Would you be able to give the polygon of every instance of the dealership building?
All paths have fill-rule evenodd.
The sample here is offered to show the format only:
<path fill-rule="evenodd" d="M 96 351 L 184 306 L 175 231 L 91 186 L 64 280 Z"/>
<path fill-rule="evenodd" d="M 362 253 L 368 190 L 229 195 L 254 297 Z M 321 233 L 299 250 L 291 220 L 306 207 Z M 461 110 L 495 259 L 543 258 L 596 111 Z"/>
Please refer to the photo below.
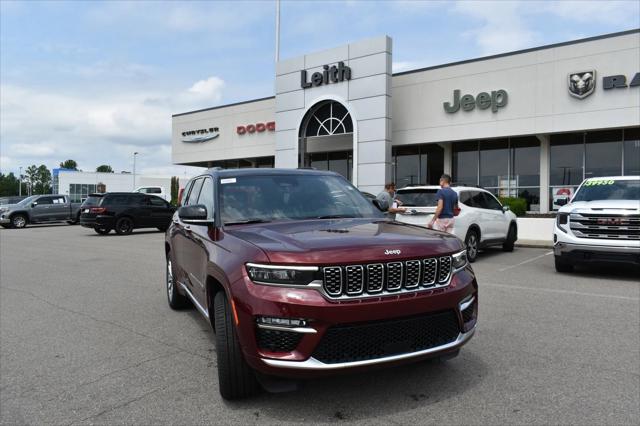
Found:
<path fill-rule="evenodd" d="M 281 61 L 276 64 L 275 96 L 173 115 L 172 120 L 172 159 L 175 164 L 208 167 L 311 167 L 339 172 L 365 192 L 378 193 L 386 182 L 395 181 L 399 187 L 421 184 L 436 184 L 441 174 L 450 173 L 456 183 L 482 186 L 501 196 L 526 197 L 529 211 L 545 213 L 557 208 L 553 200 L 571 193 L 584 178 L 608 175 L 640 175 L 640 29 L 392 74 L 392 38 L 381 36 Z"/>

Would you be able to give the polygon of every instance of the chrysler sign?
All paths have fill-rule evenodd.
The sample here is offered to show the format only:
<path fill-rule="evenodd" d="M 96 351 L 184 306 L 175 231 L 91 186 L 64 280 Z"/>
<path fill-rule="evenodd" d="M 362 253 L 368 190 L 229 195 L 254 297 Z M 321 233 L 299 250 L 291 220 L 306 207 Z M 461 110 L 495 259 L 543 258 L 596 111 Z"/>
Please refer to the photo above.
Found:
<path fill-rule="evenodd" d="M 212 127 L 210 128 L 201 129 L 195 130 L 185 131 L 181 133 L 182 141 L 186 143 L 199 143 L 204 142 L 215 139 L 219 136 L 219 127 Z"/>

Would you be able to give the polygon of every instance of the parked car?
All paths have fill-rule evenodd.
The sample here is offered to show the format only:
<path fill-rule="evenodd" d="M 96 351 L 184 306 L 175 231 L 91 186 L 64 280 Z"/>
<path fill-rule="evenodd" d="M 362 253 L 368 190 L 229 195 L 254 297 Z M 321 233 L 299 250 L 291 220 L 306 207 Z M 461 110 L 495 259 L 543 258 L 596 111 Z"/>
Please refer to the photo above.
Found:
<path fill-rule="evenodd" d="M 6 197 L 0 197 L 0 206 L 4 205 L 15 204 L 16 204 L 26 198 L 28 197 L 26 196 L 8 196 Z"/>
<path fill-rule="evenodd" d="M 71 203 L 69 197 L 65 195 L 33 195 L 22 200 L 15 204 L 0 206 L 0 225 L 6 228 L 24 228 L 29 224 L 62 222 L 66 221 L 71 224 L 77 223 L 79 219 L 79 213 L 80 203 Z"/>
<path fill-rule="evenodd" d="M 99 234 L 105 235 L 114 229 L 117 234 L 124 235 L 130 234 L 136 228 L 156 228 L 165 232 L 176 209 L 160 197 L 138 193 L 113 192 L 104 194 L 90 194 L 84 203 L 80 217 L 80 224 L 85 227 L 92 228 Z"/>
<path fill-rule="evenodd" d="M 571 272 L 577 264 L 588 262 L 619 262 L 640 265 L 640 176 L 593 177 L 583 181 L 570 202 L 559 209 L 554 228 L 554 247 L 555 267 L 558 272 Z"/>
<path fill-rule="evenodd" d="M 478 187 L 452 186 L 453 190 L 458 194 L 460 213 L 456 217 L 453 232 L 456 236 L 464 241 L 467 248 L 467 256 L 470 262 L 474 262 L 480 249 L 496 245 L 501 245 L 504 251 L 513 251 L 514 245 L 517 240 L 517 217 L 507 206 L 503 206 L 491 192 Z M 437 203 L 436 194 L 440 186 L 413 186 L 397 190 L 397 197 L 407 209 L 405 213 L 396 215 L 396 220 L 407 223 L 423 226 L 427 225 L 436 209 Z"/>
<path fill-rule="evenodd" d="M 477 281 L 467 259 L 463 242 L 451 235 L 389 220 L 375 207 L 379 202 L 369 200 L 340 175 L 327 171 L 271 169 L 210 170 L 186 183 L 182 207 L 175 213 L 165 238 L 167 299 L 170 308 L 179 309 L 192 303 L 215 330 L 219 390 L 224 399 L 247 397 L 259 389 L 258 383 L 269 386 L 273 377 L 308 378 L 384 365 L 391 365 L 433 357 L 452 358 L 474 333 L 477 315 Z"/>
<path fill-rule="evenodd" d="M 143 187 L 139 187 L 134 191 L 136 192 L 153 195 L 157 196 L 165 200 L 166 201 L 170 201 L 169 195 L 165 191 L 164 187 L 160 186 L 147 186 Z"/>

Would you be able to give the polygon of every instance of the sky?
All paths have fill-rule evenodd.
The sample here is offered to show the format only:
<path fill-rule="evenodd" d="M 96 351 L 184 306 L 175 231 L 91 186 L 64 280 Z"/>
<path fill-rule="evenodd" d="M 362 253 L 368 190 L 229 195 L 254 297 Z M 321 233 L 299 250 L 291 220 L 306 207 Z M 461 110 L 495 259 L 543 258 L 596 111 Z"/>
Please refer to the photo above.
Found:
<path fill-rule="evenodd" d="M 92 171 L 100 164 L 110 164 L 116 172 L 132 170 L 133 152 L 137 152 L 137 172 L 158 175 L 194 174 L 196 169 L 171 164 L 171 114 L 274 95 L 275 1 L 69 1 L 22 1 L 0 0 L 0 172 L 6 173 L 35 164 L 53 168 L 66 159 L 76 159 L 81 170 Z M 396 72 L 626 30 L 640 28 L 640 1 L 532 1 L 282 1 L 280 58 L 284 59 L 383 34 L 393 37 L 393 68 Z"/>

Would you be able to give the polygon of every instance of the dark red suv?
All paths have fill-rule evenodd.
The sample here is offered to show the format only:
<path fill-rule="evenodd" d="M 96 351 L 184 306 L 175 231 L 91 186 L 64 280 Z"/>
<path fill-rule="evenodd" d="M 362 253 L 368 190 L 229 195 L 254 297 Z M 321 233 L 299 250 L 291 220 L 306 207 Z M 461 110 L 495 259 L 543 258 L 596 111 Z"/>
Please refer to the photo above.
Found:
<path fill-rule="evenodd" d="M 450 358 L 473 336 L 477 318 L 477 281 L 467 261 L 463 243 L 455 236 L 389 220 L 347 180 L 332 172 L 268 169 L 212 170 L 187 182 L 182 203 L 166 234 L 166 283 L 169 305 L 176 310 L 191 303 L 210 321 L 215 332 L 220 392 L 227 399 L 249 396 L 274 377 L 305 378 L 435 357 Z"/>

